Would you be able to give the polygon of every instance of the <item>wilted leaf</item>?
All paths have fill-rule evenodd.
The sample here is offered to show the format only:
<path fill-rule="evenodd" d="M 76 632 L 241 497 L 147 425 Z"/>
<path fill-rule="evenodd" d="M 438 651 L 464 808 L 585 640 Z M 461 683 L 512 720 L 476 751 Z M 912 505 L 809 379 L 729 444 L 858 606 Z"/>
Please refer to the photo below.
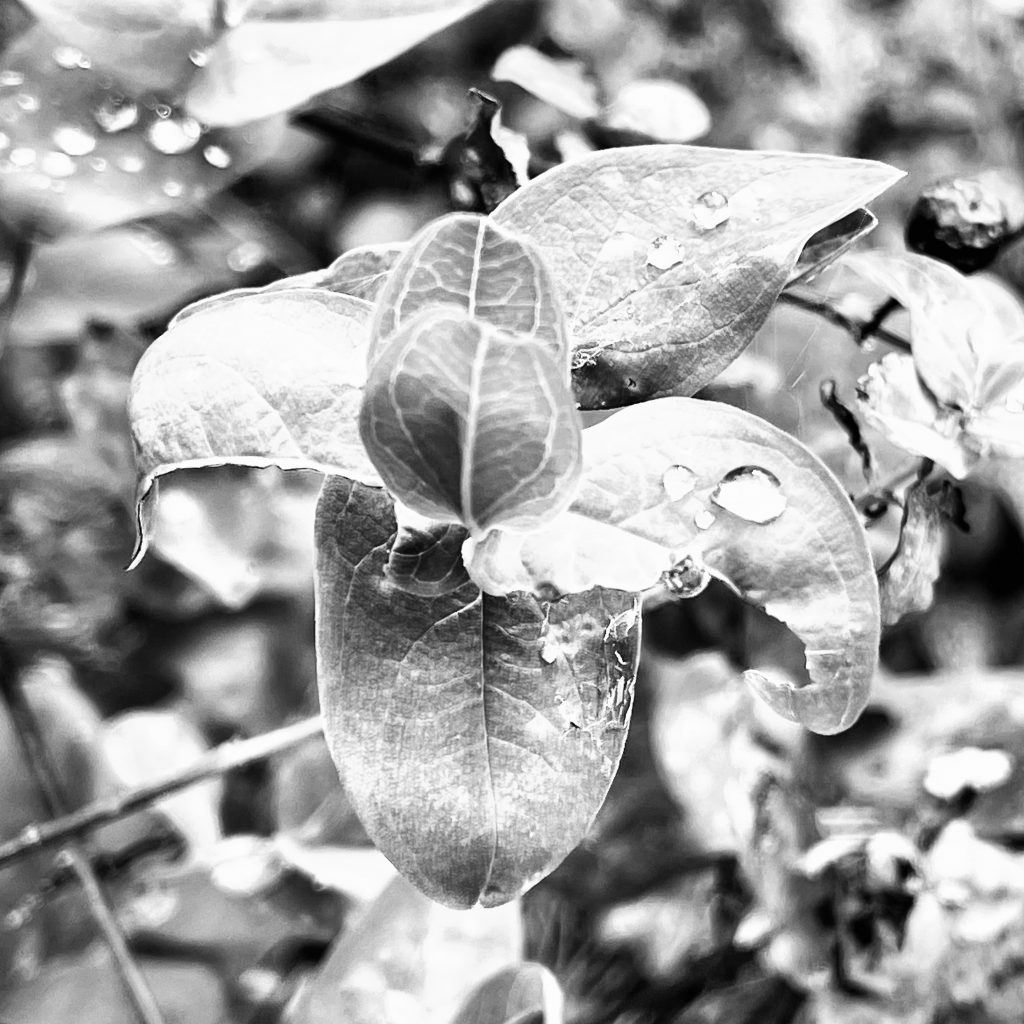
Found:
<path fill-rule="evenodd" d="M 368 455 L 390 491 L 416 512 L 434 519 L 461 522 L 474 534 L 499 525 L 520 529 L 533 527 L 563 510 L 571 500 L 580 471 L 580 427 L 563 364 L 529 335 L 508 333 L 447 306 L 428 308 L 403 326 L 376 358 L 368 375 L 359 426 Z"/>
<path fill-rule="evenodd" d="M 539 963 L 526 962 L 513 967 L 508 967 L 479 984 L 452 1020 L 452 1024 L 561 1024 L 564 1019 L 564 998 L 557 981 L 548 969 Z"/>
<path fill-rule="evenodd" d="M 495 81 L 511 82 L 543 101 L 574 118 L 585 119 L 596 117 L 600 110 L 597 100 L 597 88 L 585 75 L 583 64 L 579 62 L 552 58 L 529 46 L 518 45 L 505 50 L 498 59 L 491 71 L 491 78 Z"/>
<path fill-rule="evenodd" d="M 939 495 L 929 494 L 924 484 L 920 481 L 906 491 L 899 544 L 892 557 L 879 572 L 882 621 L 885 625 L 893 625 L 906 614 L 927 610 L 931 605 L 934 594 L 934 583 L 939 577 L 943 535 L 943 517 Z"/>
<path fill-rule="evenodd" d="M 755 417 L 723 404 L 678 398 L 661 400 L 618 412 L 584 432 L 584 472 L 578 495 L 567 513 L 536 532 L 517 539 L 507 534 L 509 577 L 497 581 L 499 591 L 532 587 L 541 581 L 569 594 L 599 585 L 640 591 L 654 586 L 676 565 L 689 559 L 786 624 L 805 644 L 810 684 L 767 688 L 761 677 L 747 676 L 776 711 L 819 732 L 837 732 L 854 722 L 866 702 L 876 662 L 879 636 L 878 591 L 868 545 L 856 509 L 828 469 L 798 441 Z M 468 565 L 471 576 L 480 582 L 475 560 Z"/>
<path fill-rule="evenodd" d="M 491 216 L 500 225 L 523 234 L 539 246 L 561 289 L 575 341 L 576 393 L 584 409 L 620 405 L 668 394 L 691 394 L 716 376 L 750 341 L 785 285 L 805 243 L 815 233 L 871 200 L 900 177 L 900 172 L 879 163 L 819 156 L 662 145 L 606 150 L 548 171 L 513 194 Z M 651 244 L 662 238 L 678 242 L 679 260 L 660 271 L 647 261 Z"/>
<path fill-rule="evenodd" d="M 858 209 L 812 235 L 805 245 L 789 277 L 788 285 L 813 279 L 850 248 L 873 231 L 878 222 L 872 213 L 865 209 Z"/>
<path fill-rule="evenodd" d="M 148 349 L 135 372 L 129 404 L 140 482 L 140 501 L 144 500 L 158 476 L 178 468 L 230 464 L 314 469 L 344 473 L 371 483 L 377 480 L 357 434 L 357 413 L 365 377 L 365 351 L 370 305 L 348 296 L 317 290 L 294 290 L 240 297 L 236 302 L 215 306 L 177 323 Z M 142 557 L 144 537 L 135 558 Z"/>
<path fill-rule="evenodd" d="M 289 109 L 326 90 L 354 80 L 483 6 L 488 0 L 412 0 L 384 5 L 366 0 L 346 0 L 340 3 L 307 6 L 258 4 L 247 5 L 245 22 L 227 30 L 210 50 L 206 62 L 191 84 L 186 104 L 193 116 L 211 125 L 237 125 Z"/>
<path fill-rule="evenodd" d="M 394 523 L 386 494 L 331 476 L 324 487 L 318 512 L 318 671 L 326 736 L 345 786 L 370 836 L 395 866 L 431 897 L 451 906 L 496 905 L 507 902 L 554 867 L 580 840 L 600 805 L 617 765 L 629 720 L 638 640 L 638 621 L 634 597 L 600 589 L 544 607 L 527 594 L 499 600 L 482 595 L 470 584 L 440 598 L 423 598 L 398 590 L 382 576 Z"/>
<path fill-rule="evenodd" d="M 650 141 L 666 143 L 686 143 L 705 135 L 711 127 L 710 113 L 705 105 L 692 90 L 677 82 L 659 79 L 640 79 L 627 83 L 618 91 L 601 117 L 602 123 L 609 128 L 646 137 Z"/>

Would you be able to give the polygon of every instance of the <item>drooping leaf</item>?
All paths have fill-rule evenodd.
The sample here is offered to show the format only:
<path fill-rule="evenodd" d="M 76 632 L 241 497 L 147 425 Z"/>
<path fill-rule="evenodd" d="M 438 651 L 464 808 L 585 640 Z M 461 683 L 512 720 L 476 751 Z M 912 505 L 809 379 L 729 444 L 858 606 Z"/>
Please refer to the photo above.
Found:
<path fill-rule="evenodd" d="M 496 905 L 507 902 L 554 867 L 580 840 L 602 801 L 617 765 L 629 720 L 638 644 L 638 615 L 632 595 L 597 589 L 545 607 L 526 594 L 497 599 L 482 595 L 470 584 L 442 597 L 424 598 L 399 590 L 382 576 L 395 526 L 386 494 L 333 476 L 323 490 L 317 520 L 318 576 L 318 671 L 327 740 L 352 803 L 378 848 L 415 884 L 434 899 L 451 906 Z"/>
<path fill-rule="evenodd" d="M 480 983 L 468 998 L 452 1021 L 452 1024 L 561 1024 L 564 1019 L 564 998 L 557 981 L 548 969 L 538 963 L 526 962 L 516 966 L 508 967 Z"/>
<path fill-rule="evenodd" d="M 839 482 L 813 454 L 787 434 L 742 411 L 717 403 L 672 397 L 621 411 L 584 431 L 584 471 L 579 491 L 568 512 L 534 533 L 517 538 L 500 530 L 490 534 L 504 541 L 506 550 L 497 561 L 468 561 L 469 574 L 486 589 L 502 592 L 545 584 L 560 592 L 573 593 L 598 585 L 640 591 L 656 585 L 672 567 L 688 558 L 784 623 L 804 642 L 810 683 L 773 689 L 766 697 L 776 711 L 818 732 L 836 732 L 851 725 L 865 705 L 876 662 L 879 636 L 878 590 L 868 545 L 856 511 Z M 761 679 L 748 679 L 764 691 Z"/>
<path fill-rule="evenodd" d="M 206 62 L 192 81 L 186 104 L 193 116 L 210 125 L 237 125 L 293 108 L 320 92 L 350 82 L 483 6 L 489 0 L 410 0 L 382 5 L 371 0 L 348 0 L 342 3 L 311 5 L 247 5 L 245 21 L 224 33 L 208 53 Z"/>
<path fill-rule="evenodd" d="M 432 519 L 461 522 L 475 534 L 500 524 L 519 529 L 533 527 L 568 506 L 580 473 L 580 427 L 563 364 L 532 337 L 503 331 L 447 305 L 427 309 L 404 324 L 377 356 L 368 375 L 359 424 L 367 454 L 391 492 L 413 510 Z"/>
<path fill-rule="evenodd" d="M 664 79 L 638 79 L 627 83 L 617 92 L 601 116 L 601 122 L 608 128 L 637 135 L 650 141 L 664 143 L 686 143 L 707 134 L 711 126 L 711 118 L 707 107 L 693 91 L 680 83 Z"/>
<path fill-rule="evenodd" d="M 787 284 L 791 285 L 801 281 L 809 281 L 829 266 L 855 244 L 873 231 L 878 222 L 872 213 L 865 209 L 858 209 L 812 235 L 805 245 L 791 273 Z"/>
<path fill-rule="evenodd" d="M 370 360 L 371 364 L 398 329 L 419 313 L 436 305 L 453 305 L 464 310 L 470 317 L 523 337 L 534 338 L 567 364 L 568 342 L 562 307 L 552 278 L 535 246 L 483 217 L 469 214 L 453 214 L 430 223 L 412 240 L 392 268 L 385 285 L 377 297 Z"/>
<path fill-rule="evenodd" d="M 365 374 L 365 355 L 370 306 L 361 300 L 324 291 L 299 290 L 244 296 L 231 303 L 215 306 L 177 323 L 146 351 L 133 377 L 129 406 L 139 479 L 140 502 L 145 499 L 157 477 L 178 468 L 228 464 L 304 468 L 343 473 L 371 483 L 378 480 L 357 434 L 357 415 Z M 145 538 L 141 537 L 135 561 L 142 555 Z"/>
<path fill-rule="evenodd" d="M 668 394 L 690 394 L 709 381 L 743 349 L 763 321 L 786 283 L 805 243 L 815 233 L 871 200 L 900 177 L 900 172 L 878 163 L 813 155 L 733 151 L 681 146 L 660 145 L 606 150 L 548 171 L 516 192 L 491 215 L 499 225 L 521 233 L 538 245 L 561 289 L 575 343 L 575 390 L 583 408 L 610 407 Z M 676 243 L 677 260 L 662 271 L 647 261 L 653 243 L 663 238 Z"/>
<path fill-rule="evenodd" d="M 585 119 L 596 117 L 600 111 L 595 84 L 586 77 L 583 65 L 579 62 L 555 59 L 529 46 L 517 45 L 503 51 L 491 71 L 491 78 L 495 81 L 511 82 L 550 105 L 574 118 Z"/>

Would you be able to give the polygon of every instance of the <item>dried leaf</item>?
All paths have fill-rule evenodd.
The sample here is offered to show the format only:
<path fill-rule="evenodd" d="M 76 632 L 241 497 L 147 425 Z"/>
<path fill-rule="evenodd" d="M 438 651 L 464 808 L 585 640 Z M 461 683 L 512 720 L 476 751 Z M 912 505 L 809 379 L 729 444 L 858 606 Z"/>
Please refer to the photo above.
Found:
<path fill-rule="evenodd" d="M 882 621 L 884 625 L 895 625 L 904 615 L 927 610 L 930 606 L 934 596 L 934 584 L 939 575 L 943 536 L 943 517 L 939 495 L 929 494 L 923 482 L 917 482 L 906 491 L 899 544 L 891 558 L 879 572 Z"/>

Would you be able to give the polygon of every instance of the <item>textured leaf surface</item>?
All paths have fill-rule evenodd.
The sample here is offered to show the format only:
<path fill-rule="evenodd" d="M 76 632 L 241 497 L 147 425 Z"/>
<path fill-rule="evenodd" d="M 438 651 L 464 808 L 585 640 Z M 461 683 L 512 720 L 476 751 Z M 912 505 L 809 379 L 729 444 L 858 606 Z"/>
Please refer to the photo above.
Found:
<path fill-rule="evenodd" d="M 129 407 L 142 499 L 158 476 L 177 468 L 230 464 L 317 469 L 376 483 L 377 478 L 357 434 L 357 418 L 365 372 L 365 352 L 370 306 L 360 300 L 322 291 L 300 290 L 247 296 L 208 309 L 177 323 L 147 350 L 133 376 Z"/>
<path fill-rule="evenodd" d="M 900 177 L 900 172 L 879 163 L 812 155 L 736 151 L 661 145 L 608 150 L 556 167 L 517 191 L 491 214 L 496 223 L 525 235 L 538 245 L 562 291 L 576 345 L 575 387 L 583 408 L 618 406 L 662 395 L 692 393 L 716 376 L 750 341 L 786 283 L 804 245 L 813 234 L 871 200 Z M 679 243 L 679 261 L 664 271 L 646 261 L 651 244 L 662 235 Z M 728 200 L 727 218 L 705 231 L 699 199 L 716 191 Z"/>
<path fill-rule="evenodd" d="M 527 1024 L 532 1021 L 538 1024 L 560 1024 L 564 1019 L 564 999 L 557 981 L 548 969 L 539 963 L 528 962 L 505 968 L 479 985 L 453 1019 L 452 1024 Z"/>
<path fill-rule="evenodd" d="M 392 337 L 369 371 L 360 418 L 360 432 L 370 459 L 393 494 L 416 512 L 434 519 L 461 522 L 476 534 L 498 524 L 521 529 L 535 526 L 568 506 L 580 471 L 580 425 L 569 388 L 564 363 L 528 335 L 511 334 L 474 319 L 454 307 L 428 307 Z"/>
<path fill-rule="evenodd" d="M 505 584 L 526 587 L 545 582 L 566 593 L 598 585 L 637 590 L 651 588 L 686 557 L 732 586 L 739 594 L 784 623 L 805 643 L 809 684 L 773 690 L 768 701 L 778 712 L 819 732 L 836 732 L 850 725 L 864 707 L 875 666 L 879 639 L 879 595 L 870 553 L 858 515 L 841 485 L 817 458 L 787 434 L 738 409 L 715 403 L 672 397 L 619 412 L 584 432 L 584 472 L 577 498 L 564 516 L 518 543 L 518 576 L 511 572 Z M 751 466 L 774 477 L 779 486 L 750 492 L 755 500 L 742 504 L 725 502 L 745 515 L 736 514 L 715 501 L 714 494 L 728 473 Z M 767 523 L 753 520 L 780 509 L 782 513 Z"/>
<path fill-rule="evenodd" d="M 600 805 L 617 766 L 629 720 L 638 647 L 639 615 L 633 596 L 603 589 L 564 599 L 546 610 L 528 594 L 493 600 L 469 585 L 439 598 L 420 598 L 390 585 L 382 575 L 395 525 L 386 493 L 332 476 L 326 483 L 318 511 L 318 672 L 327 740 L 353 805 L 380 850 L 427 895 L 451 906 L 495 905 L 507 902 L 554 867 L 579 842 Z"/>
<path fill-rule="evenodd" d="M 899 544 L 892 557 L 879 573 L 882 620 L 885 625 L 893 625 L 906 614 L 927 610 L 931 605 L 934 594 L 934 585 L 939 575 L 942 550 L 942 530 L 943 520 L 939 497 L 928 493 L 921 482 L 907 489 Z"/>

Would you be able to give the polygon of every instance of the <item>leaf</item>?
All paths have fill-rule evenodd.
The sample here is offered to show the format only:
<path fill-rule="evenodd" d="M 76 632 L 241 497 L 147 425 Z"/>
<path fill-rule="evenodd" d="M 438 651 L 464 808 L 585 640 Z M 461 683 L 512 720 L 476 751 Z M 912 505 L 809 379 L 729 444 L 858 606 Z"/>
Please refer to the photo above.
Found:
<path fill-rule="evenodd" d="M 489 0 L 420 0 L 383 6 L 366 0 L 326 5 L 305 12 L 300 6 L 289 10 L 303 12 L 295 19 L 283 16 L 289 9 L 255 4 L 246 12 L 248 20 L 224 33 L 210 50 L 207 61 L 194 78 L 187 97 L 187 107 L 195 118 L 211 125 L 237 125 L 291 109 L 323 91 L 353 81 L 483 6 Z"/>
<path fill-rule="evenodd" d="M 385 578 L 396 587 L 421 597 L 436 597 L 451 593 L 466 584 L 469 578 L 462 560 L 462 547 L 469 534 L 464 528 L 452 523 L 427 521 L 410 522 L 409 512 L 396 503 L 395 511 L 398 521 L 398 531 L 392 542 L 384 570 Z"/>
<path fill-rule="evenodd" d="M 393 266 L 406 247 L 399 243 L 390 243 L 357 247 L 342 254 L 317 275 L 316 286 L 372 302 L 376 301 Z M 268 287 L 278 287 L 279 283 Z"/>
<path fill-rule="evenodd" d="M 601 112 L 597 100 L 597 87 L 585 76 L 584 67 L 580 62 L 552 58 L 529 46 L 517 45 L 503 51 L 491 71 L 490 76 L 494 81 L 512 83 L 551 106 L 574 118 L 587 119 L 596 117 Z"/>
<path fill-rule="evenodd" d="M 563 361 L 567 361 L 569 344 L 561 304 L 551 275 L 533 244 L 497 226 L 490 219 L 470 214 L 454 214 L 432 221 L 412 240 L 394 265 L 377 299 L 370 358 L 371 363 L 380 355 L 389 339 L 415 315 L 435 305 L 453 305 L 464 310 L 470 317 L 525 338 L 534 338 Z"/>
<path fill-rule="evenodd" d="M 358 299 L 322 291 L 299 290 L 239 297 L 236 301 L 207 309 L 177 323 L 147 350 L 133 376 L 129 407 L 139 478 L 140 516 L 148 516 L 145 500 L 159 476 L 175 469 L 227 464 L 311 469 L 344 473 L 371 483 L 377 479 L 356 432 L 357 407 L 361 399 L 370 306 Z M 132 563 L 136 564 L 144 552 L 144 534 Z"/>
<path fill-rule="evenodd" d="M 513 335 L 445 306 L 426 309 L 394 335 L 369 371 L 360 418 L 360 433 L 371 461 L 392 493 L 413 510 L 432 519 L 462 522 L 474 535 L 497 525 L 528 529 L 563 510 L 571 500 L 580 470 L 580 426 L 564 371 L 554 356 L 527 335 Z"/>
<path fill-rule="evenodd" d="M 505 562 L 518 572 L 494 581 L 498 590 L 532 587 L 539 581 L 568 594 L 599 585 L 640 591 L 657 585 L 671 568 L 687 559 L 730 585 L 741 596 L 786 624 L 804 642 L 810 682 L 802 687 L 772 688 L 749 676 L 777 712 L 818 732 L 833 733 L 851 725 L 865 705 L 876 662 L 879 637 L 878 591 L 868 545 L 856 511 L 840 484 L 823 464 L 799 442 L 754 416 L 718 403 L 672 397 L 621 411 L 584 431 L 584 471 L 579 490 L 568 512 L 534 533 L 519 538 L 503 535 L 512 551 Z M 469 574 L 480 584 L 476 560 L 468 561 Z"/>
<path fill-rule="evenodd" d="M 884 625 L 895 625 L 904 615 L 927 610 L 931 606 L 934 595 L 934 583 L 939 577 L 943 535 L 942 527 L 943 517 L 939 495 L 930 495 L 920 480 L 906 491 L 899 544 L 892 556 L 879 572 L 882 621 Z"/>
<path fill-rule="evenodd" d="M 508 967 L 478 985 L 452 1020 L 452 1024 L 548 1024 L 560 1024 L 564 1019 L 564 998 L 557 981 L 548 969 L 539 963 L 527 962 Z"/>
<path fill-rule="evenodd" d="M 707 134 L 711 126 L 711 118 L 707 107 L 692 90 L 677 82 L 660 79 L 639 79 L 626 83 L 617 93 L 601 117 L 601 122 L 608 128 L 645 137 L 645 141 L 669 143 L 686 143 Z"/>
<path fill-rule="evenodd" d="M 783 289 L 805 243 L 813 234 L 871 200 L 900 177 L 900 172 L 879 163 L 811 155 L 734 151 L 695 147 L 660 145 L 606 150 L 550 170 L 518 190 L 491 215 L 497 224 L 526 236 L 539 247 L 560 287 L 575 343 L 575 389 L 582 408 L 611 407 L 663 395 L 692 393 L 715 377 L 749 342 Z M 680 261 L 662 272 L 646 261 L 652 243 L 663 236 L 679 243 Z M 710 193 L 718 193 L 728 201 L 725 208 L 714 206 Z M 704 231 L 697 224 L 718 223 Z"/>
<path fill-rule="evenodd" d="M 872 213 L 865 209 L 858 209 L 812 235 L 805 245 L 790 275 L 787 285 L 811 280 L 828 267 L 854 245 L 873 231 L 878 222 Z"/>
<path fill-rule="evenodd" d="M 404 875 L 430 897 L 449 906 L 494 906 L 507 902 L 552 869 L 580 841 L 602 801 L 617 764 L 628 727 L 638 647 L 639 617 L 633 596 L 599 589 L 544 607 L 526 594 L 494 600 L 468 585 L 440 598 L 421 598 L 394 588 L 382 577 L 389 538 L 396 528 L 385 493 L 332 476 L 323 490 L 317 520 L 318 578 L 318 674 L 327 741 L 353 804 L 373 841 Z"/>

